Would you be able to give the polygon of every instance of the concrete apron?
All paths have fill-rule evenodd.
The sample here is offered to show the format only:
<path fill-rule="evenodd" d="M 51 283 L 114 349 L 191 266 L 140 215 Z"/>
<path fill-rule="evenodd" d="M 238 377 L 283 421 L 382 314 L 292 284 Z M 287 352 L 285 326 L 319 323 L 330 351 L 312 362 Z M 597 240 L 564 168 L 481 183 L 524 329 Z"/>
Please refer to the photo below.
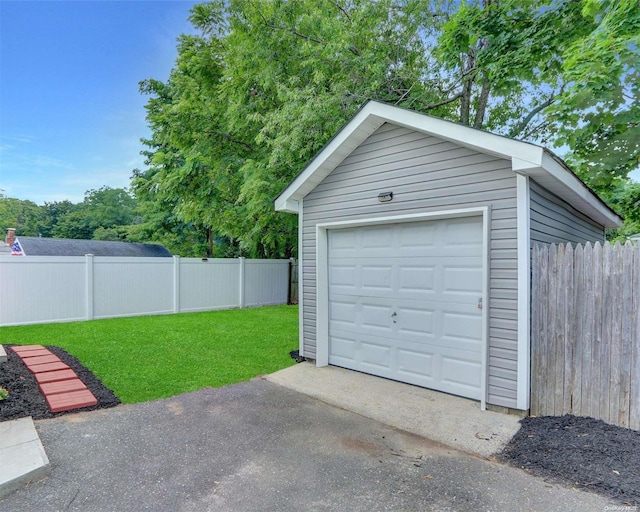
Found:
<path fill-rule="evenodd" d="M 481 411 L 479 402 L 466 399 L 390 380 L 332 366 L 318 368 L 310 362 L 304 362 L 266 376 L 267 380 L 341 408 L 378 421 L 385 424 L 432 440 L 462 451 L 488 458 L 502 449 L 520 428 L 518 417 L 491 411 Z"/>

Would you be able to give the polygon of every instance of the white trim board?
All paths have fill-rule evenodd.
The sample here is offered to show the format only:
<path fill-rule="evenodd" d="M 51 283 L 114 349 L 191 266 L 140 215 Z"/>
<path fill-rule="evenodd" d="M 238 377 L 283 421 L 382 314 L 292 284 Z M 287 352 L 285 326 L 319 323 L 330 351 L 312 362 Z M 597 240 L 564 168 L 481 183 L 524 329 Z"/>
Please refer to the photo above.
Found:
<path fill-rule="evenodd" d="M 528 410 L 530 398 L 530 314 L 530 197 L 529 176 L 517 175 L 517 268 L 518 272 L 517 283 L 518 288 L 517 301 L 517 390 L 516 397 L 517 409 Z"/>
<path fill-rule="evenodd" d="M 298 262 L 297 260 L 298 268 L 298 303 L 299 313 L 298 317 L 299 323 L 299 357 L 305 357 L 304 352 L 304 338 L 303 305 L 303 294 L 304 296 L 303 285 L 304 278 L 303 271 L 303 231 L 304 223 L 302 200 L 300 202 L 300 209 L 298 217 Z"/>
<path fill-rule="evenodd" d="M 482 362 L 483 366 L 481 386 L 481 407 L 483 411 L 486 407 L 488 384 L 489 301 L 489 249 L 490 207 L 482 207 L 392 216 L 377 217 L 366 219 L 320 223 L 316 225 L 316 367 L 328 366 L 329 354 L 329 314 L 328 251 L 328 231 L 336 229 L 410 222 L 415 222 L 477 216 L 481 215 L 483 219 L 483 280 L 482 301 L 483 305 L 482 314 Z"/>

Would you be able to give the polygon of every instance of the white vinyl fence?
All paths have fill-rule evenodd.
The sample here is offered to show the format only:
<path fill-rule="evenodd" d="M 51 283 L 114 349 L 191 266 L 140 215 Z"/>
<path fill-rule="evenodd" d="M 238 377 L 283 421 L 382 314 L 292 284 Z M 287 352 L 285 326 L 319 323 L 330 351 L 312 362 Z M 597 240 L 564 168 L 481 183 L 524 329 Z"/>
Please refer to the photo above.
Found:
<path fill-rule="evenodd" d="M 46 257 L 38 256 L 0 258 L 0 326 L 85 320 L 118 317 L 200 311 L 287 303 L 290 260 L 210 259 L 206 260 L 175 257 L 169 258 L 105 257 L 88 255 L 83 257 Z"/>

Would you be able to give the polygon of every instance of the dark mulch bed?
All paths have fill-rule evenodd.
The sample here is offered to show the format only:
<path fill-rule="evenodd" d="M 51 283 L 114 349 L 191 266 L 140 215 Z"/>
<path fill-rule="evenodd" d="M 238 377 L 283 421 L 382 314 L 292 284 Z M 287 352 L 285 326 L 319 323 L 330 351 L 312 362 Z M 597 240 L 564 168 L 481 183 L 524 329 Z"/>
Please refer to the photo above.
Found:
<path fill-rule="evenodd" d="M 0 364 L 0 386 L 9 391 L 9 398 L 0 401 L 0 421 L 15 419 L 28 416 L 38 419 L 51 418 L 75 412 L 94 410 L 118 405 L 120 401 L 111 390 L 105 387 L 97 377 L 80 363 L 78 359 L 70 355 L 61 348 L 53 346 L 45 347 L 61 359 L 64 363 L 71 367 L 82 381 L 99 401 L 96 406 L 56 413 L 50 412 L 33 376 L 27 369 L 20 358 L 12 351 L 10 346 L 5 345 L 7 356 L 7 362 Z"/>
<path fill-rule="evenodd" d="M 499 460 L 524 469 L 532 474 L 553 481 L 596 492 L 614 499 L 626 505 L 635 506 L 640 505 L 640 432 L 610 425 L 592 418 L 566 415 L 561 417 L 534 417 L 521 420 L 522 427 L 500 455 Z"/>
<path fill-rule="evenodd" d="M 290 357 L 297 363 L 300 363 L 306 361 L 306 358 L 303 357 L 299 355 L 299 350 L 294 350 L 290 352 L 289 353 Z"/>

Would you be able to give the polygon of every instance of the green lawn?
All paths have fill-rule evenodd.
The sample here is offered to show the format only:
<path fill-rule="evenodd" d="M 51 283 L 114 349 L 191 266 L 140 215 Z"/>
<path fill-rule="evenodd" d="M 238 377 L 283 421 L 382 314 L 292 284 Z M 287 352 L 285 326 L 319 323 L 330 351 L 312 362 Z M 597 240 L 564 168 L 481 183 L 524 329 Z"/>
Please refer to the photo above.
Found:
<path fill-rule="evenodd" d="M 298 308 L 294 306 L 275 306 L 269 307 L 157 316 L 134 317 L 69 323 L 45 324 L 0 328 L 0 338 L 4 344 L 35 344 L 59 346 L 76 357 L 125 403 L 141 402 L 192 391 L 208 386 L 217 387 L 248 380 L 258 375 L 270 373 L 294 364 L 288 353 L 298 347 Z"/>

